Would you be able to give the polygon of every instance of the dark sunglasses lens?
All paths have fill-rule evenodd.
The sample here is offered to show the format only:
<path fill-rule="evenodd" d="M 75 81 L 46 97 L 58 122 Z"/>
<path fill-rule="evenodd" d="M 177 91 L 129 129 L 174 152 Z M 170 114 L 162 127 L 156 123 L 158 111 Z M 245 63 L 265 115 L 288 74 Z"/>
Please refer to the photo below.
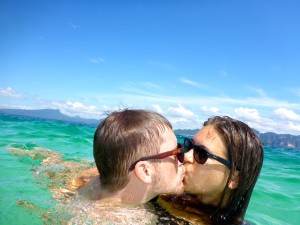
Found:
<path fill-rule="evenodd" d="M 179 153 L 175 156 L 177 156 L 179 162 L 183 163 L 184 161 L 184 153 Z"/>
<path fill-rule="evenodd" d="M 198 146 L 195 146 L 194 149 L 194 157 L 196 161 L 200 164 L 204 164 L 207 161 L 208 157 L 206 150 Z"/>
<path fill-rule="evenodd" d="M 193 148 L 193 144 L 191 140 L 187 138 L 185 138 L 184 141 L 184 152 L 186 153 L 192 149 Z"/>

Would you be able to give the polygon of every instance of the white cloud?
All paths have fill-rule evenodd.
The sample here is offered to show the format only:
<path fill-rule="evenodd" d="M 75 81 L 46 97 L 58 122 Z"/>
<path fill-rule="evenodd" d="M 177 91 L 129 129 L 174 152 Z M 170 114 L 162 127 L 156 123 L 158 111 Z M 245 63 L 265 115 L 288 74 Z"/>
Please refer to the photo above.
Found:
<path fill-rule="evenodd" d="M 88 60 L 92 63 L 97 64 L 105 63 L 107 61 L 103 58 L 100 57 L 96 58 L 91 58 Z"/>
<path fill-rule="evenodd" d="M 220 109 L 216 107 L 203 106 L 202 108 L 201 108 L 205 115 L 211 116 L 216 115 L 220 115 L 221 113 Z"/>
<path fill-rule="evenodd" d="M 274 132 L 279 128 L 278 123 L 279 122 L 274 121 L 271 119 L 264 117 L 262 117 L 259 113 L 257 109 L 252 109 L 240 107 L 241 108 L 237 108 L 234 110 L 238 119 L 247 124 L 252 128 L 256 129 L 257 130 L 262 133 L 267 132 Z"/>
<path fill-rule="evenodd" d="M 80 102 L 72 102 L 68 101 L 67 100 L 66 105 L 74 110 L 88 109 L 95 110 L 96 108 L 96 106 L 86 106 Z"/>
<path fill-rule="evenodd" d="M 180 116 L 187 117 L 192 117 L 196 115 L 192 112 L 192 111 L 185 108 L 184 108 L 182 104 L 178 104 L 177 106 L 171 107 L 168 108 L 168 114 L 172 115 L 173 116 L 182 117 Z"/>
<path fill-rule="evenodd" d="M 274 115 L 283 120 L 287 120 L 298 121 L 300 120 L 300 115 L 296 113 L 292 110 L 291 110 L 284 108 L 279 108 L 273 111 L 273 113 Z"/>
<path fill-rule="evenodd" d="M 285 125 L 287 126 L 284 126 L 284 133 L 291 134 L 295 134 L 299 135 L 300 129 L 300 124 L 296 124 L 290 121 Z"/>
<path fill-rule="evenodd" d="M 274 111 L 273 114 L 275 114 L 278 118 L 283 119 L 284 119 L 284 121 L 280 120 L 274 120 L 268 117 L 264 117 L 260 115 L 257 109 L 254 109 L 244 108 L 241 107 L 234 110 L 237 115 L 238 119 L 239 119 L 247 124 L 251 127 L 257 130 L 262 133 L 268 132 L 272 132 L 281 134 L 286 133 L 297 135 L 299 135 L 300 129 L 300 124 L 295 123 L 294 121 L 299 120 L 299 115 L 298 115 L 291 110 L 283 109 L 285 108 L 280 108 Z"/>
<path fill-rule="evenodd" d="M 166 118 L 170 121 L 174 128 L 175 129 L 193 129 L 198 128 L 200 127 L 202 123 L 197 115 L 192 111 L 186 108 L 181 104 L 177 104 L 177 105 L 169 107 L 168 108 L 166 113 L 165 114 Z"/>
<path fill-rule="evenodd" d="M 5 87 L 7 88 L 0 88 L 0 96 L 2 96 L 12 98 L 21 98 L 21 95 L 17 93 L 10 87 Z"/>
<path fill-rule="evenodd" d="M 63 103 L 59 102 L 52 102 L 51 106 L 52 105 L 55 108 L 59 109 L 62 113 L 67 115 L 70 116 L 79 116 L 82 118 L 90 118 L 99 119 L 101 114 L 103 114 L 103 112 L 97 109 L 97 107 L 92 105 L 88 106 L 83 104 L 83 103 L 75 101 L 75 102 L 68 101 Z"/>
<path fill-rule="evenodd" d="M 153 107 L 155 112 L 162 114 L 163 114 L 163 111 L 160 105 L 155 104 L 151 106 Z"/>
<path fill-rule="evenodd" d="M 27 106 L 23 105 L 11 104 L 0 104 L 0 108 L 5 109 L 21 109 L 30 110 L 34 108 Z"/>
<path fill-rule="evenodd" d="M 292 121 L 280 121 L 272 120 L 267 118 L 263 118 L 259 121 L 253 122 L 247 122 L 249 126 L 256 129 L 262 133 L 268 132 L 272 132 L 280 134 L 288 134 L 299 135 L 300 129 L 300 124 L 298 124 Z"/>
<path fill-rule="evenodd" d="M 250 127 L 255 129 L 262 133 L 269 132 L 282 133 L 282 128 L 280 128 L 279 123 L 270 119 L 266 118 L 262 118 L 259 120 L 247 120 L 241 119 L 241 121 L 249 125 Z"/>
<path fill-rule="evenodd" d="M 252 120 L 250 121 L 255 120 L 253 121 L 257 120 L 260 120 L 261 118 L 261 117 L 256 109 L 252 109 L 240 107 L 234 110 L 238 117 L 246 120 Z"/>
<path fill-rule="evenodd" d="M 186 84 L 192 85 L 193 86 L 198 87 L 203 86 L 199 83 L 188 79 L 182 78 L 181 81 L 182 82 Z"/>

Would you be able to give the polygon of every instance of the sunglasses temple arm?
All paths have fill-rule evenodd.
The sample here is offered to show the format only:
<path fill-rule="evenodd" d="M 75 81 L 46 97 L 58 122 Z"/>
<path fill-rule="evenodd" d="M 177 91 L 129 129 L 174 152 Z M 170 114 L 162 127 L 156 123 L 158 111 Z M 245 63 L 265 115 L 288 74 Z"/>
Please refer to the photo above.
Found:
<path fill-rule="evenodd" d="M 216 160 L 220 162 L 230 168 L 231 166 L 231 165 L 230 161 L 224 159 L 220 157 L 213 155 L 210 154 L 211 157 Z"/>

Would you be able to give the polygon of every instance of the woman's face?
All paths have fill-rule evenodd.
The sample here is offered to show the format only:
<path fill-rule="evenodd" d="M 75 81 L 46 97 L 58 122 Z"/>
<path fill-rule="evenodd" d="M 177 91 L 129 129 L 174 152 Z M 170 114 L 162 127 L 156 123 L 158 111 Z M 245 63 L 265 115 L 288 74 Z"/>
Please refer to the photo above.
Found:
<path fill-rule="evenodd" d="M 187 153 L 185 155 L 185 164 L 186 172 L 184 180 L 185 190 L 188 193 L 197 195 L 198 199 L 205 204 L 216 206 L 219 204 L 224 188 L 225 188 L 230 171 L 226 166 L 219 162 L 209 157 L 204 164 L 200 164 L 194 159 L 193 154 L 193 148 Z M 227 151 L 223 142 L 219 135 L 212 126 L 208 125 L 199 130 L 199 131 L 193 138 L 194 143 L 197 145 L 204 145 L 209 152 L 225 159 L 228 159 Z"/>

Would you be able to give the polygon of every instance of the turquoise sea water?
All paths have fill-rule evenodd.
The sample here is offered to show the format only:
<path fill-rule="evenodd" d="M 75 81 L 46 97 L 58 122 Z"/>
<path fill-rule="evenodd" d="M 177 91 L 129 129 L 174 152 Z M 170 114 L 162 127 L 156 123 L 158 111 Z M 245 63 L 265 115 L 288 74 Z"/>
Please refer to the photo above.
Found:
<path fill-rule="evenodd" d="M 46 218 L 51 215 L 51 210 L 58 202 L 52 198 L 49 188 L 53 183 L 46 177 L 36 175 L 44 174 L 45 170 L 49 174 L 49 165 L 42 167 L 43 151 L 54 151 L 62 154 L 63 161 L 75 162 L 79 162 L 88 166 L 93 165 L 92 159 L 92 144 L 95 127 L 81 124 L 75 124 L 58 121 L 53 121 L 38 119 L 5 115 L 0 115 L 0 163 L 1 167 L 0 174 L 0 225 L 13 224 L 45 224 L 41 217 Z M 289 224 L 299 224 L 300 218 L 300 150 L 285 149 L 265 148 L 265 158 L 262 172 L 256 186 L 245 218 L 252 223 L 261 225 L 270 224 L 276 224 L 280 225 Z M 60 167 L 52 167 L 51 170 L 60 170 Z M 57 179 L 55 185 L 59 185 L 59 179 Z"/>

